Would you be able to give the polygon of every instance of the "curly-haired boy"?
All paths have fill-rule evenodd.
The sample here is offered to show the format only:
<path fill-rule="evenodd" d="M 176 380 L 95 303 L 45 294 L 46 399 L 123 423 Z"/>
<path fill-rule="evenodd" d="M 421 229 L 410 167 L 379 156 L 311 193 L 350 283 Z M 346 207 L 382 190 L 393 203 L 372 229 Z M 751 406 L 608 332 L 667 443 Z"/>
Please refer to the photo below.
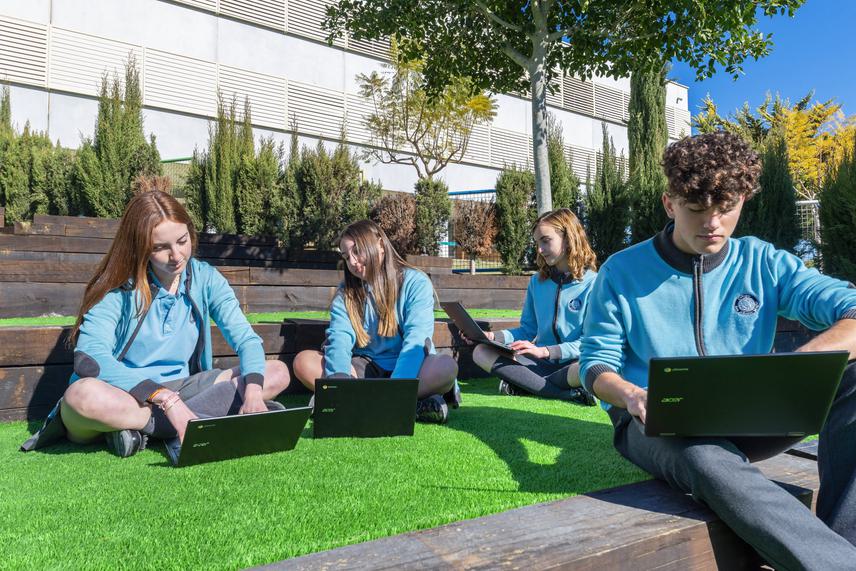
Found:
<path fill-rule="evenodd" d="M 853 569 L 856 555 L 856 363 L 848 365 L 821 435 L 818 460 L 821 482 L 816 516 L 752 465 L 743 442 L 724 438 L 676 438 L 648 437 L 631 426 L 633 416 L 646 420 L 648 361 L 653 357 L 768 353 L 772 349 L 778 316 L 798 320 L 811 329 L 824 331 L 798 350 L 846 350 L 856 359 L 856 288 L 806 267 L 799 258 L 753 237 L 732 238 L 744 203 L 756 193 L 761 166 L 758 157 L 738 135 L 722 132 L 681 139 L 664 153 L 664 168 L 670 185 L 661 199 L 671 222 L 653 238 L 615 254 L 602 266 L 591 294 L 582 342 L 580 375 L 584 386 L 600 398 L 614 425 L 616 449 L 634 464 L 703 502 L 777 569 Z M 773 456 L 794 441 L 771 438 L 753 440 L 753 456 Z M 806 392 L 811 390 L 811 379 L 805 379 Z"/>

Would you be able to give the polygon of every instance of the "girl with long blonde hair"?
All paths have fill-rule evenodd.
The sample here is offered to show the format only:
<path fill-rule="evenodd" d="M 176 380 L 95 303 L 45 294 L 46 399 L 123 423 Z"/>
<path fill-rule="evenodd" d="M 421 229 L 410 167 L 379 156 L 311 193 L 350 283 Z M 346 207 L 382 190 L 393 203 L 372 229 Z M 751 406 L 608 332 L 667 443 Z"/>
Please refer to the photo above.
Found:
<path fill-rule="evenodd" d="M 332 301 L 330 323 L 322 351 L 302 351 L 294 360 L 294 375 L 313 392 L 317 378 L 340 376 L 367 378 L 419 378 L 417 420 L 441 423 L 446 422 L 448 411 L 447 398 L 455 407 L 458 403 L 455 383 L 457 364 L 451 356 L 436 354 L 432 339 L 434 328 L 434 293 L 431 281 L 425 274 L 411 266 L 397 253 L 382 229 L 370 220 L 360 220 L 347 226 L 339 237 L 339 246 L 344 264 L 344 279 Z"/>
<path fill-rule="evenodd" d="M 565 400 L 592 406 L 595 400 L 580 384 L 578 362 L 583 319 L 590 291 L 596 276 L 596 258 L 580 222 L 571 209 L 563 208 L 541 215 L 533 225 L 533 235 L 537 250 L 538 271 L 529 282 L 519 327 L 496 332 L 485 332 L 487 337 L 510 345 L 515 352 L 514 359 L 502 356 L 495 350 L 486 345 L 475 346 L 472 359 L 482 368 L 500 378 L 499 390 L 501 394 L 516 395 L 534 394 L 541 397 Z"/>

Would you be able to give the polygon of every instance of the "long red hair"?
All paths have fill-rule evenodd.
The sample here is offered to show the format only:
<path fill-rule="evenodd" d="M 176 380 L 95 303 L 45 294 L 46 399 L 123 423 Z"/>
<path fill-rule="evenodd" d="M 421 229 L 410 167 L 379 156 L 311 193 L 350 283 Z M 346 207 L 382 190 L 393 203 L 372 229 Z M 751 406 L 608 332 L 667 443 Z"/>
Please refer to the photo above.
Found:
<path fill-rule="evenodd" d="M 165 192 L 154 190 L 137 194 L 128 204 L 120 221 L 117 232 L 108 251 L 101 261 L 94 275 L 88 283 L 70 340 L 75 340 L 83 321 L 84 315 L 110 291 L 127 284 L 137 292 L 137 317 L 143 314 L 151 304 L 151 292 L 148 274 L 148 265 L 153 246 L 152 236 L 154 228 L 166 220 L 187 225 L 193 253 L 197 244 L 197 237 L 191 218 L 183 206 L 171 195 Z"/>

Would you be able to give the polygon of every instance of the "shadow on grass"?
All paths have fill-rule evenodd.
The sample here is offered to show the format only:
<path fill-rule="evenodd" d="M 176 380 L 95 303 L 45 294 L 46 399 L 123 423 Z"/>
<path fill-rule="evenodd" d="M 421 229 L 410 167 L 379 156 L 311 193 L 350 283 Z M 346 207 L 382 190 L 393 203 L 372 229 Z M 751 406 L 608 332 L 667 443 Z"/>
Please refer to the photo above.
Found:
<path fill-rule="evenodd" d="M 638 471 L 617 454 L 612 445 L 612 424 L 524 409 L 532 406 L 515 406 L 530 400 L 545 402 L 535 397 L 506 397 L 497 395 L 496 381 L 491 379 L 462 382 L 464 403 L 460 409 L 452 413 L 449 428 L 471 434 L 490 448 L 507 465 L 512 477 L 519 487 L 517 492 L 549 493 L 566 495 L 583 493 L 614 486 L 616 479 L 630 481 L 641 479 Z M 466 397 L 471 394 L 494 396 L 505 406 L 467 406 Z M 599 413 L 591 409 L 580 409 L 580 414 Z M 569 403 L 550 403 L 571 407 L 579 406 Z"/>

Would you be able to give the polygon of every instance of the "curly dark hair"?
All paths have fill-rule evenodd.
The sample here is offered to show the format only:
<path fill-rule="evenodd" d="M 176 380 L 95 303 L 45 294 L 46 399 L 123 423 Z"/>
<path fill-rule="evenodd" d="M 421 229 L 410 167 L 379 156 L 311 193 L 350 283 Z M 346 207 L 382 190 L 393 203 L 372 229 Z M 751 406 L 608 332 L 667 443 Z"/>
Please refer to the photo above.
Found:
<path fill-rule="evenodd" d="M 741 196 L 747 201 L 758 192 L 758 181 L 761 170 L 761 161 L 757 153 L 738 135 L 726 132 L 714 132 L 684 138 L 668 146 L 664 154 L 663 165 L 668 181 L 667 194 L 673 198 L 680 198 L 707 208 L 713 205 L 733 206 Z"/>

